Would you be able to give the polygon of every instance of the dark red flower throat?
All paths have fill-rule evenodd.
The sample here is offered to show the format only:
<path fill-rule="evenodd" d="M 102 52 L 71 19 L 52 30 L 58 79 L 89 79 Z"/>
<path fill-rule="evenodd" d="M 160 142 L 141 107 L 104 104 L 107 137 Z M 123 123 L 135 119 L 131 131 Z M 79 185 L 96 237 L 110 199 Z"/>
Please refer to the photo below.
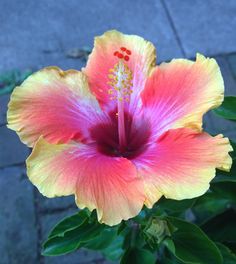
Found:
<path fill-rule="evenodd" d="M 126 112 L 124 114 L 125 126 L 125 130 L 126 144 L 121 145 L 119 141 L 118 124 L 118 120 L 117 111 L 114 111 L 109 114 L 110 118 L 109 122 L 105 123 L 101 123 L 91 128 L 91 137 L 96 143 L 97 148 L 99 152 L 109 156 L 118 157 L 124 157 L 129 159 L 133 159 L 140 155 L 147 147 L 147 143 L 149 142 L 150 134 L 150 125 L 147 121 L 143 120 L 134 121 L 132 116 Z"/>

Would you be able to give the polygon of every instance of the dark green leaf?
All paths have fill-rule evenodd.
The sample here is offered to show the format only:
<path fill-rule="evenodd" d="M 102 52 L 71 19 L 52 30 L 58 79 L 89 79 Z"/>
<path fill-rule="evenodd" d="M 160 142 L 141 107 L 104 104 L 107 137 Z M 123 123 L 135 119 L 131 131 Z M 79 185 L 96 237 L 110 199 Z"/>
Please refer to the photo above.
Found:
<path fill-rule="evenodd" d="M 139 225 L 135 223 L 133 223 L 133 224 L 127 231 L 125 235 L 124 243 L 123 247 L 125 248 L 136 247 L 140 247 L 144 246 L 145 243 L 144 238 L 142 235 L 142 233 Z"/>
<path fill-rule="evenodd" d="M 225 198 L 218 194 L 214 192 L 209 192 L 198 198 L 192 209 L 193 212 L 196 218 L 196 222 L 199 224 L 203 224 L 204 223 L 218 214 L 223 212 L 228 209 L 231 205 L 229 199 Z"/>
<path fill-rule="evenodd" d="M 107 248 L 115 239 L 117 235 L 117 228 L 115 227 L 108 227 L 102 231 L 98 236 L 93 239 L 89 240 L 88 242 L 84 243 L 83 247 L 90 249 L 97 250 L 99 250 Z"/>
<path fill-rule="evenodd" d="M 229 97 L 225 97 L 223 102 L 221 106 L 218 108 L 214 110 L 213 110 L 217 115 L 226 119 L 232 120 L 236 120 L 236 97 L 232 96 L 227 96 Z"/>
<path fill-rule="evenodd" d="M 181 261 L 188 264 L 208 264 L 212 263 L 217 264 L 222 264 L 222 257 L 217 247 L 216 246 L 199 227 L 191 223 L 172 217 L 164 217 L 171 224 L 178 229 L 171 235 L 171 239 L 173 240 L 173 244 L 166 244 L 169 250 Z"/>
<path fill-rule="evenodd" d="M 124 242 L 124 237 L 122 236 L 117 236 L 109 246 L 101 251 L 102 254 L 108 259 L 113 260 L 111 261 L 116 261 L 120 259 L 124 251 L 122 247 Z"/>
<path fill-rule="evenodd" d="M 229 248 L 222 244 L 221 243 L 217 243 L 217 246 L 221 252 L 221 254 L 223 258 L 223 264 L 235 264 L 236 262 L 236 256 Z"/>
<path fill-rule="evenodd" d="M 206 223 L 202 226 L 203 230 L 213 239 L 216 241 L 221 242 L 231 242 L 235 243 L 236 241 L 236 212 L 232 209 L 231 209 L 227 211 L 219 215 L 218 215 Z"/>
<path fill-rule="evenodd" d="M 144 249 L 134 248 L 130 249 L 128 249 L 123 256 L 121 260 L 121 264 L 155 264 L 156 259 L 154 255 L 148 251 Z"/>
<path fill-rule="evenodd" d="M 228 199 L 231 204 L 235 204 L 236 202 L 236 183 L 234 182 L 222 182 L 220 183 L 215 183 L 211 184 L 211 190 L 215 193 L 220 197 L 223 199 Z"/>
<path fill-rule="evenodd" d="M 101 233 L 106 227 L 107 226 L 96 223 L 90 223 L 87 219 L 83 224 L 74 229 L 71 230 L 64 233 L 64 236 L 60 237 L 61 236 L 55 236 L 51 238 L 50 238 L 45 242 L 43 246 L 43 250 L 42 254 L 46 256 L 53 256 L 65 254 L 74 251 L 79 248 L 83 246 L 84 243 L 92 239 L 93 239 Z"/>
<path fill-rule="evenodd" d="M 127 225 L 125 221 L 123 221 L 119 224 L 118 228 L 118 232 L 117 230 L 118 235 L 124 231 L 126 229 Z"/>
<path fill-rule="evenodd" d="M 71 216 L 64 219 L 55 226 L 50 233 L 48 237 L 51 238 L 57 236 L 64 236 L 65 232 L 72 230 L 78 227 L 82 224 L 88 219 L 88 215 L 86 211 L 82 210 L 77 213 Z"/>
<path fill-rule="evenodd" d="M 171 214 L 171 213 L 182 212 L 192 207 L 195 201 L 195 199 L 188 199 L 179 201 L 175 200 L 167 199 L 163 197 L 159 202 L 158 200 L 158 206 L 162 208 L 162 209 L 167 211 L 167 212 Z"/>

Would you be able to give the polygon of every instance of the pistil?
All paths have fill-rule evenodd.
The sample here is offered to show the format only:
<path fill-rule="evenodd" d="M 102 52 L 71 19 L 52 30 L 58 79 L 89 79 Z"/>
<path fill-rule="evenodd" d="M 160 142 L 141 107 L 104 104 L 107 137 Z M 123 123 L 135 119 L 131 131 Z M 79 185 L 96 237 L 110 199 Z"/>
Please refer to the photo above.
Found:
<path fill-rule="evenodd" d="M 124 61 L 124 57 L 121 53 L 115 54 L 117 55 L 113 54 L 119 58 L 118 63 L 117 62 L 111 70 L 110 68 L 110 72 L 108 76 L 109 80 L 108 84 L 110 85 L 111 89 L 108 90 L 108 94 L 109 93 L 111 97 L 109 98 L 112 100 L 116 100 L 117 102 L 117 112 L 118 124 L 119 146 L 119 151 L 122 152 L 124 151 L 126 146 L 127 146 L 126 136 L 125 117 L 125 103 L 129 102 L 129 99 L 132 92 L 132 78 L 133 80 L 132 72 L 128 66 Z"/>
<path fill-rule="evenodd" d="M 118 79 L 117 86 L 117 107 L 118 125 L 118 129 L 119 141 L 120 151 L 123 152 L 127 144 L 126 139 L 125 123 L 124 110 L 124 97 L 123 99 L 124 93 L 123 95 L 124 87 L 124 78 L 123 80 L 124 74 L 124 66 L 122 62 L 120 61 L 119 63 L 117 75 Z"/>

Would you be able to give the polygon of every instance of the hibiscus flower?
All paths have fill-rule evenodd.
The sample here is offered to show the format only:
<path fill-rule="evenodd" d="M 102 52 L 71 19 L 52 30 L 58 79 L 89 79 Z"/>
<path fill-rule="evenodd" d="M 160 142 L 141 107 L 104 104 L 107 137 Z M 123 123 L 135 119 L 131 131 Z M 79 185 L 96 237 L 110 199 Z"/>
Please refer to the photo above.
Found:
<path fill-rule="evenodd" d="M 208 190 L 210 181 L 214 178 L 216 168 L 229 171 L 232 161 L 228 153 L 232 150 L 228 139 L 220 135 L 213 137 L 202 131 L 202 117 L 207 111 L 220 105 L 223 99 L 224 85 L 221 73 L 216 61 L 198 54 L 195 62 L 184 59 L 175 59 L 170 62 L 156 66 L 155 48 L 151 43 L 138 36 L 128 35 L 112 30 L 95 39 L 95 45 L 86 66 L 81 72 L 74 70 L 63 71 L 56 67 L 47 67 L 31 75 L 20 87 L 16 87 L 11 97 L 8 113 L 8 127 L 16 131 L 23 142 L 34 149 L 27 160 L 27 173 L 29 178 L 42 194 L 48 197 L 65 196 L 74 194 L 78 208 L 97 209 L 98 220 L 111 226 L 137 215 L 145 204 L 150 209 L 163 194 L 166 198 L 180 200 L 200 196 Z"/>

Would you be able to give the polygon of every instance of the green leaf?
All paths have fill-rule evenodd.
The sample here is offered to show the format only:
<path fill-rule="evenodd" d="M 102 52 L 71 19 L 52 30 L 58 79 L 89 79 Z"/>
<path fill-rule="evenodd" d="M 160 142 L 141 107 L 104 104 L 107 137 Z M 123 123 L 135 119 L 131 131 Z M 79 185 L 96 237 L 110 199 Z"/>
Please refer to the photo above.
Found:
<path fill-rule="evenodd" d="M 165 248 L 164 248 L 163 252 L 165 253 L 163 254 L 162 255 L 161 259 L 163 263 L 164 264 L 180 264 L 185 263 L 179 260 L 181 259 L 176 258 L 174 254 L 171 252 L 175 252 L 175 247 L 174 242 L 170 239 L 172 238 L 166 238 L 163 242 L 163 244 L 167 247 Z M 168 252 L 167 253 L 166 248 L 169 249 L 170 252 Z"/>
<path fill-rule="evenodd" d="M 192 209 L 196 217 L 196 220 L 198 224 L 203 224 L 213 218 L 217 215 L 222 213 L 235 205 L 236 201 L 236 182 L 222 181 L 223 182 L 218 181 L 220 182 L 214 182 L 211 184 L 210 191 L 204 195 L 198 198 Z"/>
<path fill-rule="evenodd" d="M 211 184 L 211 190 L 215 193 L 220 197 L 223 199 L 228 199 L 231 204 L 235 204 L 236 202 L 236 183 L 232 182 L 217 182 L 219 183 L 215 183 Z"/>
<path fill-rule="evenodd" d="M 202 226 L 203 230 L 213 239 L 216 241 L 221 242 L 226 242 L 235 243 L 236 241 L 236 227 L 235 222 L 236 224 L 236 212 L 232 209 L 229 210 L 219 215 L 218 215 L 206 223 Z"/>
<path fill-rule="evenodd" d="M 165 244 L 168 248 L 176 257 L 176 258 L 185 263 L 190 264 L 208 264 L 212 263 L 217 264 L 222 264 L 222 257 L 217 247 L 207 236 L 199 227 L 193 224 L 174 217 L 164 217 L 168 222 L 178 229 L 172 233 L 171 238 L 174 244 Z"/>
<path fill-rule="evenodd" d="M 110 260 L 115 261 L 119 260 L 124 252 L 123 248 L 122 248 L 124 241 L 124 237 L 122 236 L 116 236 L 115 240 L 106 248 L 101 251 L 101 252 L 105 257 L 106 258 Z"/>
<path fill-rule="evenodd" d="M 55 226 L 50 233 L 48 237 L 49 238 L 51 238 L 57 236 L 61 236 L 61 237 L 65 235 L 65 233 L 78 227 L 84 223 L 88 218 L 88 214 L 86 211 L 82 210 L 77 213 L 71 216 L 64 219 Z"/>
<path fill-rule="evenodd" d="M 106 226 L 101 224 L 95 223 L 90 223 L 88 219 L 82 224 L 80 225 L 76 228 L 71 230 L 64 233 L 64 236 L 55 236 L 51 238 L 50 238 L 45 242 L 43 246 L 43 250 L 42 254 L 46 256 L 53 256 L 65 254 L 74 251 L 79 248 L 83 246 L 85 242 L 95 238 L 97 236 L 106 228 Z"/>
<path fill-rule="evenodd" d="M 117 228 L 115 227 L 111 228 L 107 227 L 109 228 L 104 229 L 98 236 L 93 239 L 89 240 L 88 242 L 84 243 L 83 247 L 94 250 L 99 250 L 107 248 L 115 239 L 117 235 Z"/>
<path fill-rule="evenodd" d="M 196 199 L 187 199 L 179 201 L 175 200 L 167 199 L 163 197 L 159 202 L 158 200 L 158 206 L 162 209 L 168 212 L 169 214 L 182 212 L 192 207 L 195 202 Z"/>
<path fill-rule="evenodd" d="M 217 243 L 217 246 L 219 249 L 223 258 L 223 264 L 235 264 L 236 262 L 236 256 L 229 248 L 224 245 L 220 243 Z"/>
<path fill-rule="evenodd" d="M 192 210 L 196 218 L 196 223 L 201 224 L 205 223 L 205 222 L 228 209 L 231 205 L 229 199 L 225 198 L 218 194 L 213 192 L 209 192 L 198 198 Z"/>
<path fill-rule="evenodd" d="M 118 236 L 120 234 L 126 229 L 127 225 L 125 221 L 124 220 L 119 224 L 118 228 L 118 232 L 117 230 Z"/>
<path fill-rule="evenodd" d="M 225 97 L 223 102 L 221 106 L 214 110 L 213 110 L 215 114 L 226 119 L 232 120 L 236 120 L 236 97 L 234 96 L 227 96 L 229 97 Z"/>
<path fill-rule="evenodd" d="M 127 250 L 123 256 L 120 263 L 123 264 L 155 264 L 156 260 L 155 256 L 150 252 L 144 249 L 135 248 L 131 248 Z"/>

